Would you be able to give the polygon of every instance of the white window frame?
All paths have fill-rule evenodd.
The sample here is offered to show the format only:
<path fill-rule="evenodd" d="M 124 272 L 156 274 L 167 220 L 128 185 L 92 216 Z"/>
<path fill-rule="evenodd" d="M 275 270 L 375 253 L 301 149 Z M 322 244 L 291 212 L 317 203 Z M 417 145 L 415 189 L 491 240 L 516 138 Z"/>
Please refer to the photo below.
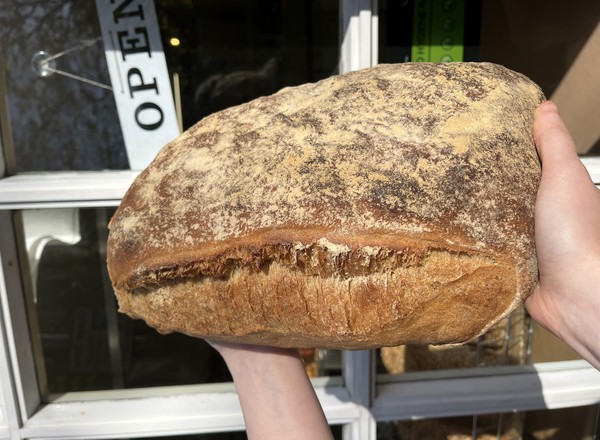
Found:
<path fill-rule="evenodd" d="M 2 342 L 0 346 L 0 383 L 3 399 L 0 438 L 54 438 L 109 438 L 183 434 L 239 430 L 244 428 L 241 413 L 232 384 L 177 387 L 159 387 L 150 389 L 67 393 L 49 404 L 39 407 L 40 400 L 26 384 L 35 384 L 35 371 L 30 349 L 23 345 L 22 339 L 28 338 L 24 305 L 17 300 L 23 295 L 10 289 L 20 289 L 18 264 L 2 264 L 0 275 L 0 297 L 3 315 Z M 376 422 L 385 421 L 561 408 L 594 404 L 600 401 L 600 373 L 584 361 L 555 362 L 526 366 L 455 370 L 441 372 L 409 373 L 398 376 L 381 376 L 375 381 L 373 351 L 343 352 L 345 366 L 343 378 L 320 378 L 312 381 L 330 424 L 344 424 L 345 439 L 375 439 Z M 4 222 L 0 233 L 2 261 L 16 262 L 16 255 L 11 255 L 6 243 L 14 240 L 14 233 L 7 224 L 7 214 L 14 210 L 35 208 L 92 207 L 115 207 L 138 172 L 128 171 L 24 174 L 6 178 L 0 181 L 0 223 Z M 600 158 L 582 158 L 595 183 L 600 184 Z"/>
<path fill-rule="evenodd" d="M 185 434 L 244 430 L 241 410 L 232 384 L 218 384 L 67 393 L 47 404 L 42 403 L 36 376 L 19 263 L 16 252 L 16 232 L 12 225 L 11 212 L 23 209 L 115 207 L 137 174 L 133 171 L 31 173 L 0 179 L 0 311 L 2 318 L 0 333 L 0 439 L 101 439 Z M 343 425 L 344 439 L 376 440 L 376 422 L 572 407 L 593 404 L 600 402 L 600 373 L 584 361 L 559 362 L 520 366 L 413 373 L 396 376 L 375 376 L 374 351 L 343 351 L 343 374 L 341 378 L 316 378 L 313 383 L 330 425 Z M 341 0 L 341 46 L 340 71 L 344 72 L 377 64 L 377 0 Z M 582 158 L 596 185 L 600 183 L 600 158 Z"/>

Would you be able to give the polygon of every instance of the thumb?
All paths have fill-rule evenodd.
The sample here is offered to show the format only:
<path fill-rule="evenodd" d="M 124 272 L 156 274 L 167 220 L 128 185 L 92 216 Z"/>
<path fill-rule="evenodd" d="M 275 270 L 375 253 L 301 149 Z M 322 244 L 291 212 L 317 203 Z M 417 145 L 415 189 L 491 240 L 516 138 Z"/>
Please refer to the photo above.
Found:
<path fill-rule="evenodd" d="M 535 142 L 542 164 L 542 173 L 548 175 L 554 176 L 561 175 L 565 177 L 569 175 L 577 180 L 588 180 L 591 184 L 591 180 L 584 165 L 581 162 L 577 154 L 574 142 L 559 113 L 556 105 L 551 101 L 545 101 L 539 107 L 536 112 L 534 120 L 534 136 Z"/>

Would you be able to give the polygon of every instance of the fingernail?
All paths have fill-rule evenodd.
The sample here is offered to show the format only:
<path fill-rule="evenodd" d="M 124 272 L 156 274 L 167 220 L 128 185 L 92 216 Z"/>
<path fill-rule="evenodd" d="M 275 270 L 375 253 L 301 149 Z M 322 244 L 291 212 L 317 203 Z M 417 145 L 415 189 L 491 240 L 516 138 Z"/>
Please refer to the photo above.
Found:
<path fill-rule="evenodd" d="M 539 106 L 539 110 L 545 112 L 558 112 L 558 108 L 554 102 L 549 100 L 546 100 Z"/>

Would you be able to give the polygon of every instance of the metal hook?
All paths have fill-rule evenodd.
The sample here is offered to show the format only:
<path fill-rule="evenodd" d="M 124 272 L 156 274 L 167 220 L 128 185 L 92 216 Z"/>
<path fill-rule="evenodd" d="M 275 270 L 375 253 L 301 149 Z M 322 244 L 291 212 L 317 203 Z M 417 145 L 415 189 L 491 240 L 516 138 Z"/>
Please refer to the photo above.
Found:
<path fill-rule="evenodd" d="M 101 39 L 99 38 L 94 39 L 82 40 L 80 44 L 53 55 L 50 54 L 44 51 L 39 51 L 32 56 L 32 65 L 33 69 L 38 76 L 43 78 L 51 75 L 55 73 L 69 78 L 95 86 L 112 91 L 112 87 L 108 85 L 68 72 L 56 68 L 56 60 L 61 57 L 71 52 L 78 51 L 90 46 Z"/>

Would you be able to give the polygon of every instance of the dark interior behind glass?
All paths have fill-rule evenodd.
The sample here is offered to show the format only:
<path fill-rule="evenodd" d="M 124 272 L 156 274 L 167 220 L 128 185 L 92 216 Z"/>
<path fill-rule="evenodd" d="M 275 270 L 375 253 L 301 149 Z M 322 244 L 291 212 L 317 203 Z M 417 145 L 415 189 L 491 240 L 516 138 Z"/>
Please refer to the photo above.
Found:
<path fill-rule="evenodd" d="M 10 8 L 0 8 L 0 40 L 6 71 L 8 108 L 13 138 L 8 168 L 10 173 L 34 171 L 125 169 L 129 167 L 112 92 L 98 85 L 110 85 L 95 3 L 59 0 L 40 1 L 14 0 Z M 226 1 L 156 0 L 155 5 L 168 68 L 173 80 L 177 75 L 180 87 L 173 90 L 181 98 L 184 129 L 212 112 L 275 92 L 284 87 L 318 80 L 337 73 L 339 37 L 339 3 L 322 0 L 307 0 L 288 2 L 273 0 Z M 67 52 L 51 61 L 56 69 L 83 78 L 88 82 L 56 73 L 42 76 L 36 62 L 39 52 L 52 56 Z"/>

